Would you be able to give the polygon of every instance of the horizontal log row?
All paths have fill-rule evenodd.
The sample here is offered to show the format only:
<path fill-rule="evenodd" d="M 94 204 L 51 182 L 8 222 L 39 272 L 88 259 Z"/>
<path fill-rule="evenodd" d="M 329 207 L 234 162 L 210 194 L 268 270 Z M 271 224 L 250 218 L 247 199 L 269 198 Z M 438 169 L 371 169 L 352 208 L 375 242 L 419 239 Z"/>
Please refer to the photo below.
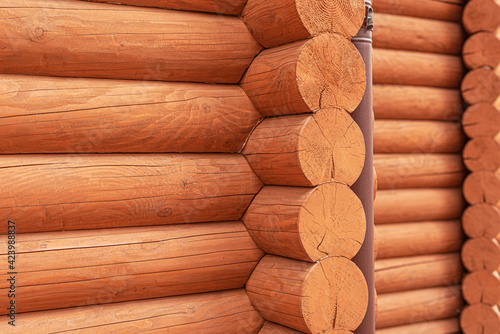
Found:
<path fill-rule="evenodd" d="M 15 327 L 5 325 L 5 333 L 11 334 L 20 333 L 34 334 L 39 333 L 41 329 L 47 332 L 58 332 L 73 331 L 86 334 L 95 333 L 101 334 L 110 333 L 118 333 L 131 334 L 146 330 L 157 333 L 166 332 L 178 334 L 183 333 L 215 333 L 219 334 L 232 333 L 257 333 L 265 321 L 252 306 L 244 290 L 240 289 L 219 292 L 153 299 L 82 307 L 48 311 L 23 313 L 17 315 Z"/>
<path fill-rule="evenodd" d="M 455 334 L 460 333 L 460 326 L 458 318 L 450 318 L 450 319 L 420 322 L 407 325 L 398 326 L 390 328 L 378 329 L 375 334 L 399 334 L 403 333 L 422 334 L 426 334 L 430 333 L 437 334 L 448 334 L 452 333 Z"/>
<path fill-rule="evenodd" d="M 431 0 L 422 0 L 417 3 L 410 0 L 402 0 L 398 1 L 390 0 L 376 0 L 373 4 L 373 9 L 377 12 L 408 16 L 413 17 L 418 17 L 437 20 L 457 22 L 461 20 L 462 11 L 466 1 L 464 0 L 437 1 Z"/>
<path fill-rule="evenodd" d="M 183 225 L 99 230 L 98 238 L 95 230 L 83 231 L 20 234 L 16 239 L 16 270 L 18 279 L 16 283 L 16 311 L 20 313 L 61 308 L 181 295 L 242 288 L 263 254 L 251 237 L 241 222 L 217 222 L 219 223 L 194 224 L 187 228 Z M 7 295 L 10 287 L 9 274 L 1 274 L 0 292 Z M 0 258 L 7 263 L 7 238 L 1 241 L 4 250 Z M 7 307 L 2 307 L 0 314 L 8 313 Z"/>

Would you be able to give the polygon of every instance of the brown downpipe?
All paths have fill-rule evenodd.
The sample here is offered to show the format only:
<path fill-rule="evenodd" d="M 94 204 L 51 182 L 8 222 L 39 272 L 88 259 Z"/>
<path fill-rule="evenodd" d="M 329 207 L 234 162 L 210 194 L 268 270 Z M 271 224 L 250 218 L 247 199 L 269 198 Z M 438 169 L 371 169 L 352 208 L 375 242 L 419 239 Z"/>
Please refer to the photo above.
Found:
<path fill-rule="evenodd" d="M 373 168 L 373 108 L 372 85 L 372 32 L 373 26 L 371 0 L 365 0 L 366 14 L 364 23 L 356 37 L 352 38 L 352 41 L 360 53 L 365 63 L 366 79 L 366 90 L 363 98 L 357 109 L 352 113 L 352 117 L 360 127 L 364 135 L 366 151 L 366 157 L 363 170 L 359 178 L 352 187 L 352 189 L 362 201 L 366 216 L 367 224 L 365 240 L 360 250 L 353 260 L 358 266 L 364 274 L 368 286 L 369 294 L 369 302 L 367 311 L 364 320 L 355 332 L 357 334 L 375 334 L 375 298 L 374 293 L 375 289 L 374 280 L 374 231 Z"/>

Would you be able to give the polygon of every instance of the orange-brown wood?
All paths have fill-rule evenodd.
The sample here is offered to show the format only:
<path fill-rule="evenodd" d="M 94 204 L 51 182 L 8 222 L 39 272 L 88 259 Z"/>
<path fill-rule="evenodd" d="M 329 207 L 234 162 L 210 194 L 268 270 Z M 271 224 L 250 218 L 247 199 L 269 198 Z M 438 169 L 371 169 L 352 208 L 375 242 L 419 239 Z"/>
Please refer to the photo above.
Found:
<path fill-rule="evenodd" d="M 398 223 L 414 221 L 439 220 L 455 219 L 460 217 L 465 205 L 461 190 L 459 188 L 413 189 L 379 190 L 375 200 L 374 217 L 376 224 L 391 223 Z"/>
<path fill-rule="evenodd" d="M 463 108 L 463 104 L 460 91 L 457 89 L 396 85 L 373 85 L 373 107 L 376 119 L 404 119 L 427 120 L 456 120 L 460 119 Z"/>
<path fill-rule="evenodd" d="M 487 136 L 474 138 L 465 145 L 463 152 L 463 158 L 465 166 L 471 171 L 480 171 L 484 170 L 491 171 L 496 171 L 500 166 L 500 135 L 495 138 Z"/>
<path fill-rule="evenodd" d="M 212 85 L 188 83 L 141 82 L 126 80 L 110 80 L 40 77 L 17 75 L 0 75 L 0 103 L 2 107 L 0 114 L 0 133 L 0 153 L 21 153 L 150 152 L 236 152 L 240 150 L 251 131 L 261 117 L 241 88 L 235 85 Z"/>
<path fill-rule="evenodd" d="M 464 197 L 470 205 L 482 203 L 488 203 L 500 207 L 500 169 L 497 173 L 489 171 L 479 171 L 469 174 L 465 180 L 463 186 Z"/>
<path fill-rule="evenodd" d="M 464 9 L 462 22 L 467 32 L 471 34 L 481 31 L 494 31 L 499 27 L 498 17 L 500 17 L 500 6 L 493 0 L 472 0 L 467 3 Z"/>
<path fill-rule="evenodd" d="M 398 224 L 385 224 L 376 226 L 378 242 L 379 246 L 378 251 L 378 259 L 421 255 L 426 255 L 455 252 L 459 251 L 465 238 L 459 220 L 453 220 L 451 221 L 433 221 Z"/>
<path fill-rule="evenodd" d="M 320 333 L 336 330 L 353 330 L 359 326 L 365 314 L 368 304 L 368 289 L 363 275 L 353 262 L 343 257 L 330 257 L 315 263 L 303 262 L 270 255 L 266 255 L 260 262 L 248 281 L 246 287 L 251 302 L 265 319 L 307 333 Z"/>
<path fill-rule="evenodd" d="M 500 94 L 500 79 L 493 70 L 485 68 L 477 68 L 467 73 L 463 79 L 461 86 L 462 95 L 465 101 L 470 104 L 474 104 L 482 102 L 493 103 L 497 99 Z"/>
<path fill-rule="evenodd" d="M 465 140 L 460 123 L 456 122 L 413 120 L 376 120 L 374 130 L 373 137 L 374 153 L 457 153 L 461 151 L 464 144 Z"/>
<path fill-rule="evenodd" d="M 298 334 L 303 333 L 287 327 L 283 326 L 270 322 L 266 322 L 262 328 L 260 329 L 259 334 Z"/>
<path fill-rule="evenodd" d="M 481 304 L 479 304 L 466 306 L 462 312 L 460 318 L 460 324 L 464 334 L 495 334 L 500 333 L 500 312 L 498 306 L 493 306 L 493 307 Z"/>
<path fill-rule="evenodd" d="M 314 188 L 266 186 L 256 196 L 243 216 L 243 220 L 251 235 L 261 249 L 267 253 L 305 261 L 314 262 L 326 256 L 343 256 L 350 259 L 354 257 L 360 248 L 365 238 L 366 219 L 362 204 L 358 197 L 344 183 L 334 182 L 327 182 Z"/>
<path fill-rule="evenodd" d="M 375 12 L 373 16 L 377 27 L 373 32 L 373 47 L 380 48 L 446 54 L 461 54 L 463 43 L 466 37 L 460 24 L 435 20 L 387 14 Z"/>
<path fill-rule="evenodd" d="M 0 49 L 0 72 L 39 75 L 149 80 L 237 83 L 254 57 L 261 49 L 242 21 L 235 17 L 130 6 L 120 6 L 79 1 L 33 0 L 0 0 L 0 17 L 2 24 L 0 35 L 2 42 Z"/>
<path fill-rule="evenodd" d="M 441 287 L 383 294 L 379 294 L 378 299 L 379 314 L 376 325 L 377 329 L 428 321 L 445 319 L 457 316 L 462 308 L 463 302 L 460 291 L 460 286 L 449 286 L 447 287 Z"/>
<path fill-rule="evenodd" d="M 252 306 L 243 289 L 174 297 L 161 298 L 138 301 L 72 308 L 58 310 L 26 313 L 18 314 L 16 318 L 16 327 L 6 329 L 5 333 L 39 334 L 41 330 L 54 333 L 63 332 L 76 332 L 84 334 L 106 334 L 110 333 L 133 334 L 146 330 L 152 333 L 170 333 L 174 334 L 189 333 L 212 333 L 217 334 L 238 333 L 257 333 L 265 321 Z"/>
<path fill-rule="evenodd" d="M 380 259 L 375 262 L 375 285 L 378 293 L 380 294 L 435 287 L 446 286 L 460 284 L 463 272 L 462 265 L 459 252 L 449 254 L 439 254 L 397 258 L 391 259 Z"/>
<path fill-rule="evenodd" d="M 466 135 L 471 138 L 475 138 L 484 136 L 491 137 L 495 137 L 500 131 L 500 111 L 495 108 L 494 106 L 489 103 L 482 102 L 469 106 L 464 113 L 462 120 L 462 125 Z"/>
<path fill-rule="evenodd" d="M 463 59 L 466 66 L 470 69 L 478 68 L 484 66 L 488 66 L 494 68 L 500 63 L 500 39 L 492 32 L 479 32 L 469 37 L 463 46 Z M 500 27 L 500 22 L 498 22 L 498 23 Z"/>
<path fill-rule="evenodd" d="M 483 304 L 492 306 L 500 304 L 500 274 L 496 271 L 491 272 L 484 270 L 482 271 L 478 271 L 468 274 L 464 279 L 462 283 L 462 290 L 464 298 L 470 305 L 479 304 Z"/>
<path fill-rule="evenodd" d="M 331 1 L 311 0 L 286 0 L 274 1 L 248 0 L 241 17 L 258 42 L 266 48 L 269 48 L 307 38 L 323 33 L 335 33 L 350 38 L 356 35 L 362 24 L 365 12 L 364 2 L 360 0 L 335 0 Z"/>
<path fill-rule="evenodd" d="M 491 238 L 496 238 L 500 239 L 500 210 L 494 205 L 486 203 L 480 203 L 467 207 L 462 217 L 462 223 L 464 231 L 470 238 L 486 237 Z"/>
<path fill-rule="evenodd" d="M 480 237 L 481 238 L 468 239 L 463 246 L 461 254 L 462 256 L 462 261 L 465 267 L 471 272 L 486 270 L 491 272 L 498 269 L 500 265 L 500 244 L 496 239 L 492 238 Z"/>
<path fill-rule="evenodd" d="M 250 137 L 243 152 L 251 167 L 265 184 L 275 185 L 314 186 L 322 182 L 333 180 L 344 182 L 351 185 L 356 181 L 360 174 L 364 165 L 365 155 L 364 137 L 359 127 L 347 112 L 338 109 L 326 108 L 317 113 L 313 114 L 268 118 L 258 125 Z"/>
<path fill-rule="evenodd" d="M 355 47 L 347 38 L 334 34 L 322 34 L 314 38 L 289 44 L 274 48 L 265 50 L 258 55 L 245 74 L 241 82 L 242 87 L 260 112 L 267 116 L 313 112 L 329 107 L 336 107 L 351 112 L 357 107 L 363 96 L 366 84 L 364 64 L 358 51 Z"/>
<path fill-rule="evenodd" d="M 0 169 L 2 207 L 0 219 L 15 221 L 17 233 L 30 232 L 154 225 L 231 220 L 239 219 L 262 185 L 242 155 L 220 154 L 160 154 L 142 155 L 130 154 L 126 155 L 9 155 L 1 158 Z M 0 228 L 1 233 L 7 233 L 7 223 Z"/>
<path fill-rule="evenodd" d="M 244 7 L 246 0 L 192 0 L 188 1 L 182 0 L 85 0 L 83 1 L 103 2 L 108 3 L 132 5 L 136 6 L 155 7 L 169 9 L 173 9 L 189 11 L 196 11 L 216 13 L 220 14 L 239 15 Z"/>
<path fill-rule="evenodd" d="M 378 84 L 406 85 L 451 88 L 459 88 L 464 72 L 463 66 L 461 58 L 457 56 L 427 53 L 411 51 L 392 50 L 376 48 L 373 51 L 373 83 Z"/>
<path fill-rule="evenodd" d="M 465 169 L 461 155 L 455 154 L 412 154 L 374 154 L 374 165 L 378 172 L 378 189 L 413 188 L 436 188 L 457 187 L 461 185 L 465 176 Z"/>
<path fill-rule="evenodd" d="M 438 20 L 449 21 L 460 21 L 463 8 L 465 4 L 466 0 L 450 0 L 446 1 L 422 0 L 417 2 L 410 0 L 375 0 L 373 3 L 373 7 L 376 12 L 387 13 L 408 16 L 419 17 Z"/>
<path fill-rule="evenodd" d="M 201 224 L 100 230 L 45 233 L 21 234 L 16 239 L 16 262 L 15 267 L 19 280 L 16 284 L 16 309 L 18 313 L 133 300 L 242 288 L 264 253 L 259 249 L 241 222 Z M 9 274 L 1 274 L 0 279 L 0 292 L 7 296 L 9 289 Z M 4 250 L 0 255 L 0 259 L 7 263 L 7 241 L 5 237 L 0 244 Z M 6 298 L 0 314 L 6 314 L 9 302 Z"/>
<path fill-rule="evenodd" d="M 389 328 L 379 329 L 376 332 L 376 334 L 400 334 L 404 333 L 419 334 L 441 334 L 460 333 L 460 327 L 458 318 L 451 318 L 449 319 L 433 321 L 427 321 L 415 323 L 408 325 L 398 326 Z"/>

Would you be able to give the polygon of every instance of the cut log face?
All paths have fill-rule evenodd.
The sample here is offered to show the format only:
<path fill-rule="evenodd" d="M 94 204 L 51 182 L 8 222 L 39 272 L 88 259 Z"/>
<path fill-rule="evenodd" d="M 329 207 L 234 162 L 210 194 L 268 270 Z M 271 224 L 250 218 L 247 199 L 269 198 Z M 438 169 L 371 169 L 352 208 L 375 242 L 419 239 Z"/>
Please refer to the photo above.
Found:
<path fill-rule="evenodd" d="M 462 22 L 466 31 L 470 34 L 482 31 L 489 31 L 493 32 L 497 29 L 499 24 L 498 19 L 500 16 L 500 6 L 493 0 L 470 0 L 464 8 L 463 18 Z"/>
<path fill-rule="evenodd" d="M 2 107 L 0 114 L 0 125 L 3 129 L 0 133 L 0 153 L 52 153 L 173 152 L 237 152 L 241 150 L 246 139 L 261 117 L 241 88 L 235 85 L 215 85 L 184 83 L 140 82 L 125 80 L 103 80 L 75 78 L 38 77 L 18 75 L 0 75 L 0 103 Z"/>
<path fill-rule="evenodd" d="M 238 83 L 255 56 L 262 49 L 239 18 L 235 17 L 130 6 L 120 6 L 79 1 L 33 0 L 19 0 L 14 3 L 8 0 L 1 0 L 0 17 L 3 23 L 0 36 L 4 41 L 0 50 L 0 72 L 37 75 L 125 79 L 223 83 Z"/>
<path fill-rule="evenodd" d="M 388 328 L 378 329 L 376 333 L 379 334 L 400 334 L 404 333 L 419 334 L 441 334 L 460 333 L 461 330 L 458 318 L 453 318 L 449 319 L 433 321 L 426 321 L 415 323 L 408 325 L 399 326 Z"/>
<path fill-rule="evenodd" d="M 498 305 L 500 302 L 500 274 L 496 271 L 490 272 L 485 270 L 483 271 L 478 271 L 468 274 L 464 279 L 462 283 L 462 290 L 464 298 L 470 305 L 483 304 L 491 306 Z"/>
<path fill-rule="evenodd" d="M 497 306 L 492 307 L 481 304 L 474 305 L 469 305 L 462 311 L 460 319 L 461 328 L 465 334 L 495 334 L 500 333 L 500 312 Z"/>
<path fill-rule="evenodd" d="M 500 265 L 500 243 L 495 239 L 482 237 L 467 240 L 463 246 L 462 251 L 462 261 L 465 267 L 471 272 L 486 270 L 490 272 L 498 269 Z"/>
<path fill-rule="evenodd" d="M 16 328 L 19 332 L 29 334 L 39 334 L 41 329 L 51 332 L 73 331 L 84 334 L 127 333 L 136 333 L 146 330 L 157 333 L 166 332 L 174 334 L 197 333 L 206 333 L 223 334 L 240 332 L 245 333 L 257 333 L 265 321 L 252 306 L 243 289 L 219 292 L 127 302 L 49 311 L 24 313 L 17 315 Z"/>
<path fill-rule="evenodd" d="M 322 34 L 311 39 L 264 50 L 253 62 L 242 79 L 240 84 L 260 112 L 267 116 L 315 112 L 321 109 L 335 107 L 351 112 L 359 105 L 363 96 L 366 84 L 364 63 L 357 49 L 347 38 L 333 34 Z"/>
<path fill-rule="evenodd" d="M 1 192 L 3 200 L 0 218 L 19 222 L 16 229 L 17 233 L 153 225 L 232 220 L 240 219 L 256 193 L 260 190 L 262 185 L 242 155 L 225 154 L 131 155 L 14 155 L 2 157 L 0 166 Z M 5 223 L 1 230 L 5 234 L 8 228 Z"/>
<path fill-rule="evenodd" d="M 465 39 L 465 35 L 460 24 L 435 20 L 408 17 L 374 12 L 374 18 L 377 28 L 373 32 L 373 46 L 376 48 L 382 48 L 399 50 L 416 51 L 432 53 L 453 54 L 461 54 L 462 50 L 462 46 Z"/>
<path fill-rule="evenodd" d="M 454 221 L 434 221 L 410 223 L 398 224 L 390 224 L 378 225 L 376 228 L 379 242 L 378 259 L 408 256 L 425 255 L 456 252 L 460 250 L 463 242 L 465 240 L 459 219 Z"/>
<path fill-rule="evenodd" d="M 366 219 L 362 204 L 358 197 L 345 184 L 337 182 L 328 182 L 320 185 L 313 189 L 297 187 L 264 187 L 254 199 L 243 217 L 243 221 L 250 233 L 261 249 L 267 253 L 307 261 L 314 262 L 326 256 L 343 256 L 350 259 L 358 252 L 365 238 Z"/>
<path fill-rule="evenodd" d="M 182 0 L 82 0 L 85 1 L 111 3 L 131 5 L 139 6 L 154 7 L 169 9 L 173 9 L 189 11 L 197 11 L 215 13 L 221 14 L 238 15 L 240 14 L 247 0 L 192 0 L 188 1 Z"/>
<path fill-rule="evenodd" d="M 493 32 L 479 32 L 469 37 L 463 46 L 463 59 L 466 66 L 471 69 L 487 66 L 494 68 L 500 63 L 500 39 L 497 38 Z M 498 22 L 499 26 L 500 22 Z"/>
<path fill-rule="evenodd" d="M 427 120 L 460 120 L 463 109 L 463 104 L 460 91 L 457 89 L 396 85 L 373 85 L 373 107 L 376 119 L 404 119 Z"/>
<path fill-rule="evenodd" d="M 477 68 L 467 73 L 463 79 L 461 86 L 462 95 L 465 101 L 470 104 L 474 104 L 482 102 L 493 104 L 500 94 L 500 80 L 493 70 L 485 68 Z"/>
<path fill-rule="evenodd" d="M 462 123 L 464 131 L 468 137 L 475 138 L 484 136 L 489 137 L 495 137 L 500 131 L 500 111 L 496 109 L 492 104 L 482 102 L 484 103 L 478 103 L 468 107 L 463 116 Z"/>
<path fill-rule="evenodd" d="M 465 4 L 466 0 L 450 0 L 446 1 L 424 0 L 417 2 L 409 0 L 376 0 L 373 4 L 373 8 L 377 12 L 408 16 L 413 17 L 418 17 L 439 20 L 460 22 L 463 8 Z"/>
<path fill-rule="evenodd" d="M 464 182 L 463 188 L 464 196 L 468 203 L 472 205 L 482 203 L 488 203 L 500 207 L 500 174 L 488 171 L 477 171 L 479 172 L 474 172 L 468 175 Z"/>
<path fill-rule="evenodd" d="M 242 288 L 263 254 L 240 222 L 217 223 L 138 228 L 99 230 L 98 239 L 95 231 L 78 231 L 51 233 L 20 234 L 16 239 L 16 252 L 19 258 L 16 262 L 16 272 L 21 276 L 16 285 L 16 312 L 27 312 L 170 296 Z M 8 274 L 2 274 L 0 285 L 0 292 L 7 294 L 9 289 Z M 0 258 L 7 261 L 7 255 L 5 250 Z M 7 239 L 0 244 L 7 250 Z M 7 314 L 9 309 L 3 308 L 0 314 Z"/>
<path fill-rule="evenodd" d="M 289 0 L 271 1 L 249 0 L 246 5 L 241 15 L 243 20 L 258 42 L 266 48 L 270 48 L 311 37 L 323 33 L 335 33 L 350 38 L 356 35 L 362 24 L 365 12 L 364 2 L 360 0 L 333 0 L 329 1 L 317 0 Z"/>
<path fill-rule="evenodd" d="M 334 180 L 344 182 L 351 186 L 357 179 L 363 168 L 365 157 L 364 137 L 359 127 L 347 112 L 337 109 L 327 108 L 313 115 L 300 115 L 284 117 L 267 118 L 255 129 L 249 139 L 243 152 L 251 167 L 264 183 L 270 185 L 314 186 L 322 182 Z"/>
<path fill-rule="evenodd" d="M 463 152 L 464 165 L 472 172 L 485 170 L 490 171 L 496 171 L 500 165 L 500 144 L 497 139 L 490 137 L 480 137 L 470 140 L 465 146 Z"/>
<path fill-rule="evenodd" d="M 247 292 L 252 303 L 265 319 L 307 333 L 337 332 L 332 330 L 353 330 L 359 326 L 365 314 L 368 304 L 368 289 L 363 274 L 352 261 L 342 257 L 330 257 L 315 263 L 310 263 L 288 259 L 270 255 L 266 255 L 255 269 L 247 283 Z"/>
<path fill-rule="evenodd" d="M 470 238 L 476 238 L 480 237 L 495 238 L 499 237 L 500 233 L 500 210 L 494 205 L 486 203 L 480 203 L 467 207 L 462 217 L 462 223 L 464 231 Z"/>

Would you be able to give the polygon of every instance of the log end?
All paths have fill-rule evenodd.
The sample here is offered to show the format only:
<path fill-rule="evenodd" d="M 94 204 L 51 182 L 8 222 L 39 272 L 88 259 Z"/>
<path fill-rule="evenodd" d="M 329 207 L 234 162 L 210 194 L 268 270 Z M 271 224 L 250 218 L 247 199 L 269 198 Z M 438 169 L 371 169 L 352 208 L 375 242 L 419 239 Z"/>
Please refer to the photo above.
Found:
<path fill-rule="evenodd" d="M 483 102 L 493 103 L 497 99 L 500 94 L 500 80 L 493 70 L 485 68 L 478 68 L 467 73 L 463 79 L 461 85 L 461 89 L 464 100 L 469 104 L 473 104 Z"/>
<path fill-rule="evenodd" d="M 474 172 L 468 175 L 463 184 L 463 192 L 465 198 L 469 204 L 489 203 L 495 205 L 500 202 L 500 177 L 495 173 L 490 171 L 486 171 L 482 171 Z"/>
<path fill-rule="evenodd" d="M 470 239 L 463 245 L 461 257 L 464 265 L 471 272 L 483 270 L 491 271 L 497 270 L 500 265 L 500 245 L 496 239 L 485 238 L 480 238 Z"/>
<path fill-rule="evenodd" d="M 468 306 L 462 311 L 460 318 L 460 324 L 462 329 L 465 334 L 495 334 L 500 333 L 500 312 L 498 311 L 498 307 L 492 307 L 481 304 L 474 305 Z"/>
<path fill-rule="evenodd" d="M 497 272 L 477 271 L 469 274 L 465 277 L 462 283 L 462 289 L 464 298 L 470 305 L 479 304 L 484 304 L 492 306 L 500 303 L 500 277 Z"/>
<path fill-rule="evenodd" d="M 495 238 L 500 235 L 500 210 L 494 205 L 486 203 L 480 203 L 468 207 L 465 211 L 462 217 L 462 224 L 465 234 L 471 238 L 486 237 L 491 238 Z"/>
<path fill-rule="evenodd" d="M 463 157 L 464 163 L 468 170 L 473 171 L 487 170 L 492 171 L 496 171 L 500 165 L 500 145 L 493 137 L 479 137 L 471 140 L 466 144 L 463 150 Z"/>
<path fill-rule="evenodd" d="M 469 138 L 474 138 L 482 136 L 487 136 L 494 137 L 498 134 L 500 127 L 500 111 L 495 108 L 491 103 L 486 103 L 482 102 L 469 106 L 465 112 L 462 119 L 462 123 L 464 131 Z"/>
<path fill-rule="evenodd" d="M 493 32 L 479 32 L 469 37 L 463 46 L 463 59 L 466 66 L 470 69 L 478 68 L 484 66 L 488 66 L 492 68 L 496 67 L 500 61 L 500 41 Z"/>

